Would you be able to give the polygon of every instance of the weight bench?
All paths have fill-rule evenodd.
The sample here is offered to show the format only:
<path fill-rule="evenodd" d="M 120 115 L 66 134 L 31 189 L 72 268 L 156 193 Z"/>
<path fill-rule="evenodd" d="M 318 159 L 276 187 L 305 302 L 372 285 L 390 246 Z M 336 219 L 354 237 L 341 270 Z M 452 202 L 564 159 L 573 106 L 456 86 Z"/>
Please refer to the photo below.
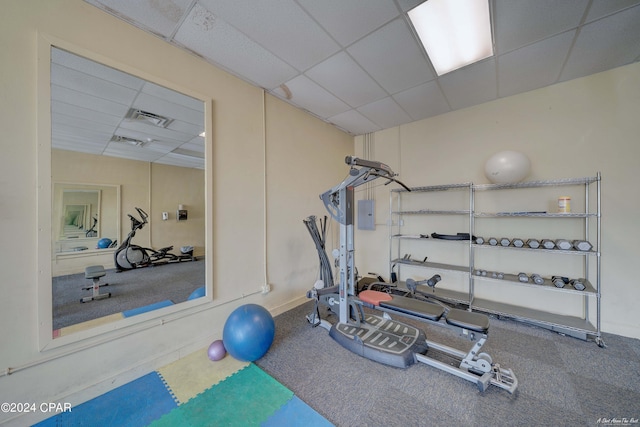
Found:
<path fill-rule="evenodd" d="M 92 289 L 92 295 L 81 299 L 80 302 L 84 303 L 90 301 L 108 298 L 111 296 L 111 293 L 100 293 L 100 287 L 108 286 L 108 283 L 100 283 L 100 278 L 106 275 L 106 271 L 105 271 L 103 266 L 99 265 L 92 266 L 86 267 L 85 272 L 85 279 L 92 279 L 92 285 L 81 288 L 84 290 Z"/>
<path fill-rule="evenodd" d="M 479 351 L 488 338 L 489 324 L 489 318 L 485 315 L 452 308 L 446 308 L 438 304 L 401 296 L 391 295 L 384 292 L 370 290 L 366 290 L 359 293 L 357 300 L 362 306 L 384 312 L 384 319 L 390 319 L 389 312 L 430 324 L 434 324 L 456 330 L 462 335 L 475 342 L 471 349 L 466 352 L 435 342 L 426 340 L 427 348 L 425 352 L 414 354 L 415 360 L 448 372 L 462 378 L 476 383 L 480 391 L 484 391 L 490 383 L 513 393 L 517 387 L 518 383 L 516 377 L 510 369 L 501 368 L 499 364 L 494 364 L 490 356 Z M 460 360 L 460 365 L 456 367 L 429 357 L 430 349 L 448 355 Z"/>
<path fill-rule="evenodd" d="M 444 319 L 447 325 L 468 330 L 476 333 L 487 334 L 489 329 L 489 318 L 485 315 L 452 308 L 447 310 L 442 306 L 437 304 L 411 298 L 399 296 L 393 296 L 384 292 L 365 290 L 358 295 L 360 299 L 375 309 L 382 309 L 389 312 L 394 312 L 421 320 L 427 320 L 433 322 L 438 322 Z"/>

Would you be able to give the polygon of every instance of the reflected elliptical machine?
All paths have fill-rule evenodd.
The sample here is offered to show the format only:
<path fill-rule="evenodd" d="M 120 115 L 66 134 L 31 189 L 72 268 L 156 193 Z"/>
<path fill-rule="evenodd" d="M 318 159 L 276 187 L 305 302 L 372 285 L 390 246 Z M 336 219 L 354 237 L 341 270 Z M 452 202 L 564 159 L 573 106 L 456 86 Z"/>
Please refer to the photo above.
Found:
<path fill-rule="evenodd" d="M 384 163 L 347 156 L 344 162 L 352 167 L 346 179 L 320 196 L 328 212 L 340 224 L 339 285 L 320 288 L 315 286 L 306 295 L 316 301 L 314 311 L 306 317 L 313 326 L 321 326 L 329 331 L 329 335 L 343 347 L 357 354 L 380 363 L 405 369 L 418 361 L 476 384 L 481 392 L 493 385 L 512 393 L 517 389 L 518 381 L 512 370 L 503 368 L 480 350 L 488 337 L 489 319 L 485 314 L 475 313 L 405 296 L 399 296 L 373 290 L 364 290 L 355 295 L 356 270 L 354 264 L 354 188 L 379 178 L 398 183 L 410 192 L 411 190 L 395 178 L 396 174 Z M 391 314 L 428 324 L 441 326 L 455 331 L 473 343 L 472 348 L 467 352 L 427 340 L 425 332 L 418 328 L 391 318 Z M 323 304 L 334 314 L 339 316 L 338 322 L 333 324 L 320 317 L 318 305 Z M 430 356 L 454 360 L 454 364 L 446 363 Z M 370 309 L 365 313 L 364 307 Z"/>
<path fill-rule="evenodd" d="M 114 254 L 114 259 L 117 272 L 133 269 L 180 262 L 193 261 L 198 260 L 193 255 L 193 246 L 185 246 L 181 247 L 181 255 L 176 255 L 168 251 L 173 250 L 173 246 L 164 247 L 158 250 L 147 248 L 132 244 L 131 242 L 137 231 L 143 228 L 148 222 L 148 214 L 140 208 L 134 207 L 140 216 L 140 220 L 130 214 L 127 214 L 131 221 L 131 230 L 127 237 Z"/>

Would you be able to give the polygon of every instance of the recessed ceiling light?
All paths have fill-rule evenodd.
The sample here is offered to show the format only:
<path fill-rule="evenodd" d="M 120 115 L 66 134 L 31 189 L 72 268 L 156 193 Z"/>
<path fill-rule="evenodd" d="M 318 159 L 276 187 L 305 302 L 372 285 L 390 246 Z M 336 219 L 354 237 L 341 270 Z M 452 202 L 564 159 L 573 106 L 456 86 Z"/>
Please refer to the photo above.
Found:
<path fill-rule="evenodd" d="M 439 76 L 487 58 L 493 55 L 493 44 L 492 40 L 490 14 L 488 0 L 428 0 L 408 12 L 408 16 L 436 71 Z"/>
<path fill-rule="evenodd" d="M 111 139 L 112 143 L 113 142 L 123 143 L 138 147 L 141 147 L 145 145 L 149 142 L 150 142 L 154 141 L 150 138 L 147 138 L 145 141 L 137 139 L 124 136 L 117 135 L 113 135 Z"/>

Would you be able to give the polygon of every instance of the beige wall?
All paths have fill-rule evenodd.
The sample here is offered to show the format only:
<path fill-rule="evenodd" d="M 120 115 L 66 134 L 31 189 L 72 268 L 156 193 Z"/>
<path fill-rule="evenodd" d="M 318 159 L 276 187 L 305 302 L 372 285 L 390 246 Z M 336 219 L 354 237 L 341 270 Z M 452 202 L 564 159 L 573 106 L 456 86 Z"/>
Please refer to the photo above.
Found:
<path fill-rule="evenodd" d="M 407 185 L 417 186 L 469 182 L 489 183 L 484 174 L 485 161 L 494 153 L 504 150 L 516 150 L 525 153 L 532 161 L 532 171 L 527 180 L 540 180 L 594 176 L 602 172 L 602 329 L 606 332 L 640 338 L 640 312 L 636 304 L 640 299 L 640 289 L 637 285 L 637 267 L 639 228 L 636 216 L 640 206 L 637 187 L 640 125 L 640 63 L 613 70 L 379 132 L 373 135 L 375 156 L 394 168 Z M 361 271 L 378 271 L 388 276 L 388 188 L 377 191 L 377 231 L 357 233 L 358 265 Z M 557 293 L 534 292 L 520 287 L 494 287 L 476 285 L 476 291 L 486 297 L 525 306 L 544 307 L 554 312 L 573 311 L 578 309 Z M 532 256 L 531 263 L 511 264 L 512 259 L 504 259 L 496 268 L 506 272 L 539 272 L 544 275 L 551 268 L 547 263 L 568 263 L 570 257 L 537 259 Z M 559 238 L 564 231 L 550 229 L 552 223 L 531 221 L 519 229 L 525 236 Z M 530 205 L 527 191 L 508 196 L 525 206 Z M 552 204 L 565 190 L 549 189 L 545 199 Z M 448 285 L 444 280 L 440 286 L 465 287 L 462 279 L 450 276 Z M 414 258 L 439 255 L 435 247 L 428 253 L 415 248 Z M 356 152 L 362 152 L 363 137 L 357 137 Z M 487 259 L 485 266 L 503 256 L 494 251 L 495 259 Z M 543 210 L 548 209 L 548 203 L 543 202 Z"/>
<path fill-rule="evenodd" d="M 202 347 L 220 336 L 225 319 L 234 308 L 243 303 L 259 303 L 276 313 L 306 300 L 304 293 L 314 283 L 317 271 L 317 255 L 301 221 L 307 214 L 324 212 L 318 194 L 344 177 L 343 157 L 353 151 L 353 138 L 263 93 L 261 89 L 249 85 L 199 59 L 129 25 L 80 0 L 30 1 L 4 3 L 0 23 L 0 112 L 0 124 L 3 134 L 0 162 L 0 232 L 7 248 L 0 260 L 0 326 L 0 396 L 2 401 L 69 402 L 75 405 Z M 213 299 L 186 305 L 187 317 L 164 310 L 141 317 L 142 322 L 101 329 L 101 335 L 77 342 L 70 341 L 41 350 L 42 325 L 46 325 L 47 311 L 37 284 L 46 282 L 51 262 L 40 259 L 48 250 L 37 246 L 43 233 L 50 233 L 48 204 L 41 205 L 39 182 L 48 182 L 47 169 L 37 166 L 43 150 L 48 150 L 47 126 L 48 114 L 39 97 L 40 90 L 48 85 L 48 79 L 38 77 L 42 39 L 63 43 L 63 47 L 94 59 L 109 59 L 128 71 L 180 91 L 212 99 L 212 167 L 205 172 L 205 185 L 214 197 L 206 201 L 212 221 L 206 237 L 212 237 L 212 248 L 207 247 L 207 259 L 213 263 L 207 282 L 213 284 Z M 148 176 L 159 177 L 162 166 L 137 170 L 141 185 L 123 192 L 123 213 L 135 206 L 139 197 L 148 195 Z M 11 414 L 0 414 L 0 422 L 9 421 L 9 425 L 24 425 L 44 418 L 47 414 L 29 414 L 17 419 Z M 153 198 L 150 206 L 155 222 L 160 211 L 176 209 L 176 201 Z M 151 245 L 161 246 L 165 235 L 169 244 L 180 244 L 173 233 L 159 228 L 159 236 L 151 235 Z M 205 215 L 186 200 L 180 200 L 189 210 L 189 217 L 198 222 Z M 174 191 L 177 180 L 171 178 L 160 184 Z M 267 296 L 259 293 L 266 280 L 273 289 Z"/>

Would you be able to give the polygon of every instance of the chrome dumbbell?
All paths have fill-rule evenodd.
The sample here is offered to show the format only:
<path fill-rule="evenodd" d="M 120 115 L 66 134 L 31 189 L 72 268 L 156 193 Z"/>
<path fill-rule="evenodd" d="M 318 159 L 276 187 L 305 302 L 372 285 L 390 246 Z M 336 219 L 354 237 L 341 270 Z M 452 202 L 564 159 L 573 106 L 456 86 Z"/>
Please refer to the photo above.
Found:
<path fill-rule="evenodd" d="M 529 248 L 536 249 L 540 247 L 540 241 L 536 239 L 528 239 L 526 243 Z"/>
<path fill-rule="evenodd" d="M 498 240 L 496 238 L 492 237 L 491 236 L 488 240 L 488 242 L 491 246 L 495 246 L 498 245 Z"/>
<path fill-rule="evenodd" d="M 555 245 L 558 249 L 563 250 L 569 250 L 573 248 L 573 243 L 568 240 L 564 239 L 558 239 L 555 241 Z"/>
<path fill-rule="evenodd" d="M 554 249 L 556 245 L 555 242 L 549 239 L 543 239 L 541 243 L 542 248 L 547 249 Z"/>
<path fill-rule="evenodd" d="M 506 238 L 501 238 L 500 241 L 500 245 L 504 247 L 506 247 L 510 246 L 511 242 L 510 239 Z"/>
<path fill-rule="evenodd" d="M 544 283 L 544 279 L 539 275 L 534 273 L 530 277 L 532 281 L 536 284 L 541 285 Z"/>
<path fill-rule="evenodd" d="M 529 282 L 529 278 L 526 273 L 524 273 L 522 272 L 518 274 L 518 280 L 523 283 L 527 283 Z"/>
<path fill-rule="evenodd" d="M 524 242 L 522 239 L 518 238 L 514 238 L 511 243 L 514 247 L 521 248 L 523 247 L 525 243 Z"/>
<path fill-rule="evenodd" d="M 590 251 L 593 247 L 590 242 L 583 240 L 574 240 L 572 243 L 574 249 L 580 251 L 586 251 L 584 252 Z"/>
<path fill-rule="evenodd" d="M 579 291 L 582 291 L 586 289 L 585 282 L 587 281 L 583 278 L 579 278 L 581 279 L 574 279 L 570 281 L 570 283 L 574 288 L 575 289 Z"/>
<path fill-rule="evenodd" d="M 569 278 L 560 276 L 552 276 L 551 280 L 554 285 L 559 288 L 562 288 L 570 281 Z"/>
<path fill-rule="evenodd" d="M 481 245 L 485 243 L 485 239 L 482 237 L 476 237 L 475 242 L 476 244 Z"/>

